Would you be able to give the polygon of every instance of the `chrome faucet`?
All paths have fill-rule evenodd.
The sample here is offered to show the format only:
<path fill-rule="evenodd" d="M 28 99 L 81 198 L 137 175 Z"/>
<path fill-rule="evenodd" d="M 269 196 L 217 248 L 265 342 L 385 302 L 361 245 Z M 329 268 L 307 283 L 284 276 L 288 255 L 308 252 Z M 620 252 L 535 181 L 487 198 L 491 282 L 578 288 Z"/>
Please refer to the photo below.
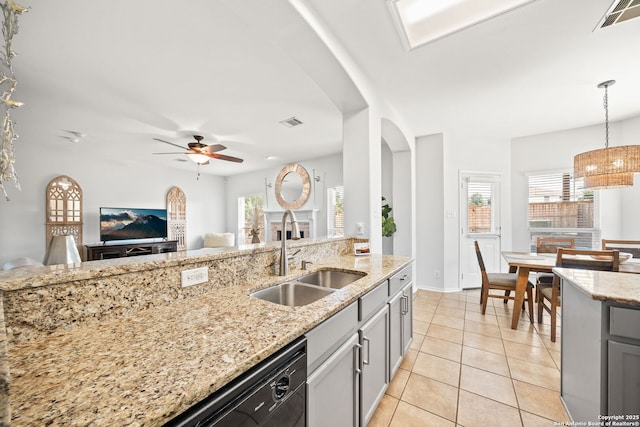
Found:
<path fill-rule="evenodd" d="M 289 274 L 289 269 L 287 252 L 286 243 L 286 226 L 287 216 L 289 216 L 292 227 L 291 240 L 300 240 L 300 233 L 296 218 L 292 210 L 286 210 L 283 215 L 282 222 L 280 263 L 280 267 L 279 276 L 285 276 Z"/>

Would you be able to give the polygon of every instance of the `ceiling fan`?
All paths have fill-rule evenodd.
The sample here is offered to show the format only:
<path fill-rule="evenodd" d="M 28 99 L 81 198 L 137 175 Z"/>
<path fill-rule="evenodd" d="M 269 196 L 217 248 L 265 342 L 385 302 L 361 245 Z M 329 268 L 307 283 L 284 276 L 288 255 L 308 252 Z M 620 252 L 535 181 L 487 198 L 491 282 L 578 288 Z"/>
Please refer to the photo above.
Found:
<path fill-rule="evenodd" d="M 218 153 L 218 152 L 226 149 L 225 145 L 217 144 L 207 145 L 200 142 L 205 138 L 200 135 L 194 135 L 195 142 L 189 142 L 187 150 L 177 153 L 173 152 L 161 153 L 152 153 L 155 154 L 185 154 L 195 163 L 204 165 L 209 164 L 209 158 L 228 161 L 239 163 L 243 163 L 243 159 Z M 153 138 L 154 140 L 168 144 L 178 148 L 185 149 L 183 146 L 158 138 Z"/>

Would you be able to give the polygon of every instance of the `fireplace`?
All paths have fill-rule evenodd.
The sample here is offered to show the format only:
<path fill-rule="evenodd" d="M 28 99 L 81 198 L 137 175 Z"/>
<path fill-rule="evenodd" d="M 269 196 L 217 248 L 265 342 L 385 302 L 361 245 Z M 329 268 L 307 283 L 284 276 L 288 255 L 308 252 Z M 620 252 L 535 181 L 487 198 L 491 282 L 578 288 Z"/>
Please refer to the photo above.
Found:
<path fill-rule="evenodd" d="M 294 212 L 301 234 L 301 238 L 316 238 L 316 217 L 318 210 L 314 209 L 315 210 L 299 210 Z M 266 220 L 265 235 L 265 242 L 276 241 L 280 241 L 282 234 L 282 217 L 285 211 L 265 211 Z M 287 221 L 286 232 L 286 236 L 287 240 L 291 238 L 291 226 L 289 221 Z"/>

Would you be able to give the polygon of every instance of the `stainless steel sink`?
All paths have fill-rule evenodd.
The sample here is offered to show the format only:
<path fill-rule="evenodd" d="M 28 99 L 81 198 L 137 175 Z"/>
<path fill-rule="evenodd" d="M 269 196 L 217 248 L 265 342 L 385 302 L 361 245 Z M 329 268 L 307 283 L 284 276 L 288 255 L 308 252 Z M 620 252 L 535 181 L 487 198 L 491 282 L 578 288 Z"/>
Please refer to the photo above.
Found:
<path fill-rule="evenodd" d="M 365 273 L 354 271 L 349 272 L 330 269 L 321 269 L 315 272 L 297 279 L 300 282 L 318 286 L 325 288 L 340 289 L 367 275 Z"/>
<path fill-rule="evenodd" d="M 320 299 L 325 296 L 331 294 L 334 290 L 306 284 L 293 282 L 287 282 L 252 293 L 251 296 L 257 298 L 274 303 L 294 307 L 307 305 Z"/>

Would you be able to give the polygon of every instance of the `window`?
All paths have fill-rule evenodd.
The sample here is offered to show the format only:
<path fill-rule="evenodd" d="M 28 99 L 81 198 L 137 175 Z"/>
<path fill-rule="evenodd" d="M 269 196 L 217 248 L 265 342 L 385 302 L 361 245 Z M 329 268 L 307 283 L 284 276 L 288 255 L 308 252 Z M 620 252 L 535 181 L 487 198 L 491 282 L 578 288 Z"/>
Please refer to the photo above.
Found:
<path fill-rule="evenodd" d="M 264 241 L 264 229 L 265 225 L 264 214 L 264 195 L 251 195 L 249 196 L 241 197 L 238 199 L 239 225 L 239 236 L 243 236 L 240 241 L 245 244 L 256 242 L 252 233 L 256 225 L 258 226 L 257 232 L 259 233 L 255 236 L 261 240 L 258 241 Z M 256 224 L 253 223 L 255 219 Z"/>
<path fill-rule="evenodd" d="M 494 194 L 497 190 L 497 183 L 489 180 L 479 180 L 469 177 L 467 187 L 467 207 L 468 211 L 467 220 L 467 229 L 469 234 L 499 234 L 499 223 L 496 218 L 497 212 L 492 202 L 494 198 Z"/>
<path fill-rule="evenodd" d="M 574 179 L 572 172 L 552 172 L 554 173 L 533 174 L 528 176 L 528 225 L 530 237 L 530 249 L 535 252 L 537 237 L 565 237 L 574 239 L 576 248 L 591 249 L 598 246 L 600 237 L 597 195 L 593 190 L 585 189 L 582 178 Z"/>
<path fill-rule="evenodd" d="M 344 194 L 344 186 L 338 186 L 336 187 L 328 188 L 327 192 L 328 194 L 328 205 L 327 225 L 328 237 L 339 237 L 344 236 L 344 206 L 343 202 Z"/>

